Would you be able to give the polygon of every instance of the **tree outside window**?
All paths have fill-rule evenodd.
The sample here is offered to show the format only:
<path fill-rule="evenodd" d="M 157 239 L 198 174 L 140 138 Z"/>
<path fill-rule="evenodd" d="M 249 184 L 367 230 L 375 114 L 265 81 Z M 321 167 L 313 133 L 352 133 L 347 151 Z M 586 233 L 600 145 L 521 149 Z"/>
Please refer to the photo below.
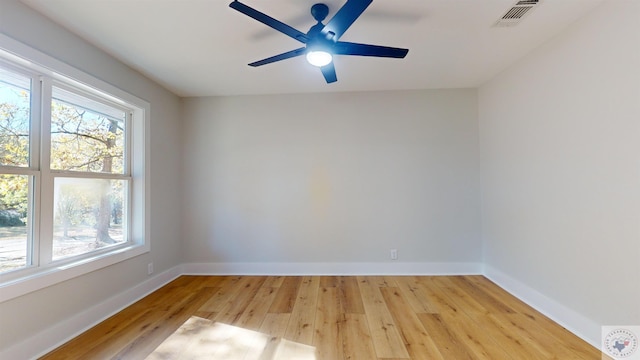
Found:
<path fill-rule="evenodd" d="M 49 164 L 34 164 L 30 156 L 32 142 L 38 141 L 30 130 L 32 117 L 31 78 L 5 69 L 0 71 L 0 273 L 29 266 L 31 228 L 29 223 L 30 215 L 39 199 L 34 199 L 34 173 L 49 174 L 53 188 L 44 186 L 39 191 L 53 193 L 53 210 L 41 209 L 41 215 L 51 217 L 53 224 L 53 234 L 39 234 L 41 242 L 51 238 L 51 262 L 127 242 L 127 211 L 130 181 L 127 157 L 127 130 L 128 112 L 124 109 L 63 84 L 51 86 L 50 110 L 45 112 L 50 118 L 42 120 L 50 130 L 50 143 L 39 145 L 49 153 Z"/>

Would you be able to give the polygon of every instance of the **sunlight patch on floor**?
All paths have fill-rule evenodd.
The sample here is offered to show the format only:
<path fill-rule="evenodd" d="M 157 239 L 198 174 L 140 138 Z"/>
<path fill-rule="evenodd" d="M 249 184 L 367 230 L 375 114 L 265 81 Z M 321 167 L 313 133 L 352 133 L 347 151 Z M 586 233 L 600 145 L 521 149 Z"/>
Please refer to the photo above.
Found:
<path fill-rule="evenodd" d="M 150 354 L 147 359 L 151 360 L 160 359 L 215 359 L 238 360 L 282 360 L 286 359 L 307 360 L 316 360 L 315 347 L 298 343 L 266 334 L 192 316 Z"/>

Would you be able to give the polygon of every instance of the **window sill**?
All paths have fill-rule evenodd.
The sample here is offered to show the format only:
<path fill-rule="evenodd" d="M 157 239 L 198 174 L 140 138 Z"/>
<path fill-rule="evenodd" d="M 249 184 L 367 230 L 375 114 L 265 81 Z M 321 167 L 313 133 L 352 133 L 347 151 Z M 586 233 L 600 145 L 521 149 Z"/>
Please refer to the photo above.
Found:
<path fill-rule="evenodd" d="M 42 269 L 36 273 L 13 280 L 0 283 L 0 303 L 16 298 L 21 296 L 56 284 L 115 264 L 140 255 L 149 252 L 149 245 L 133 245 L 127 247 L 116 249 L 113 251 L 87 258 L 83 258 L 77 261 Z"/>

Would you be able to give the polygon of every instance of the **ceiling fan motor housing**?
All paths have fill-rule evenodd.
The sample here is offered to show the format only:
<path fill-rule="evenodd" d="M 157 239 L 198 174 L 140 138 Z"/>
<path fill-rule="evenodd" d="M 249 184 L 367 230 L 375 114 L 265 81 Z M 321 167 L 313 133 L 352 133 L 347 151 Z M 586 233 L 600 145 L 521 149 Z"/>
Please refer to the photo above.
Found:
<path fill-rule="evenodd" d="M 327 5 L 323 3 L 318 3 L 313 5 L 311 9 L 311 13 L 313 17 L 316 21 L 321 22 L 326 18 L 329 12 L 329 9 Z"/>

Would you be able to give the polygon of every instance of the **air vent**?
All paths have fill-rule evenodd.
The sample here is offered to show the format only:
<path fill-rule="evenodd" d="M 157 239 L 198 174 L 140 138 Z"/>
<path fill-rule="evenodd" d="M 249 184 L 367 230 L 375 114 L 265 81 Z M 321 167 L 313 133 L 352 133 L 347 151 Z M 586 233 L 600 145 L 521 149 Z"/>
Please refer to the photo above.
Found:
<path fill-rule="evenodd" d="M 520 0 L 501 17 L 494 25 L 494 27 L 511 27 L 516 25 L 520 23 L 522 19 L 534 9 L 542 0 Z"/>

